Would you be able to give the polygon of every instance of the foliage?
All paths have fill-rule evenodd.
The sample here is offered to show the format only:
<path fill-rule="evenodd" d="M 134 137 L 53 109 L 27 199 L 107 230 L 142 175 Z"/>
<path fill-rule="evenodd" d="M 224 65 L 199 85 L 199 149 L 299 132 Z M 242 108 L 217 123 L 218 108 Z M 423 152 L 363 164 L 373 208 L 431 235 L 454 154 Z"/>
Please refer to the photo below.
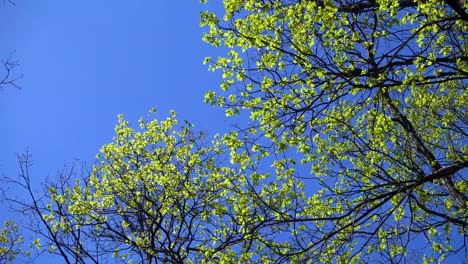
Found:
<path fill-rule="evenodd" d="M 244 113 L 250 115 L 251 123 L 243 129 L 237 138 L 244 143 L 236 151 L 246 153 L 238 159 L 252 159 L 252 153 L 258 153 L 257 160 L 272 161 L 278 178 L 292 176 L 293 185 L 305 185 L 303 196 L 306 202 L 287 200 L 290 209 L 278 208 L 286 221 L 297 223 L 288 227 L 290 232 L 284 250 L 279 250 L 271 243 L 267 245 L 278 258 L 302 258 L 324 262 L 358 262 L 362 261 L 401 262 L 406 259 L 408 250 L 417 249 L 425 252 L 424 261 L 440 261 L 449 255 L 464 251 L 468 225 L 466 168 L 468 164 L 468 99 L 467 80 L 468 76 L 466 32 L 468 28 L 465 2 L 433 0 L 423 1 L 367 1 L 335 0 L 313 1 L 276 0 L 264 1 L 241 0 L 224 0 L 225 15 L 209 11 L 202 13 L 202 25 L 208 28 L 203 40 L 213 45 L 229 48 L 225 57 L 204 59 L 211 69 L 222 71 L 221 91 L 209 91 L 205 97 L 207 102 L 225 108 L 227 117 Z"/>
<path fill-rule="evenodd" d="M 60 178 L 46 184 L 46 196 L 38 198 L 32 190 L 29 174 L 31 159 L 29 155 L 20 156 L 21 173 L 19 179 L 9 181 L 25 188 L 30 195 L 31 202 L 21 203 L 23 212 L 31 212 L 34 218 L 30 228 L 42 236 L 35 243 L 39 250 L 58 255 L 67 263 L 97 263 L 111 261 L 142 263 L 183 263 L 209 263 L 232 262 L 234 258 L 242 262 L 251 260 L 252 254 L 249 250 L 257 245 L 261 251 L 260 235 L 256 230 L 258 222 L 266 221 L 262 207 L 249 190 L 249 182 L 238 166 L 222 166 L 228 157 L 220 139 L 216 138 L 206 147 L 202 135 L 194 133 L 189 122 L 179 126 L 173 111 L 170 117 L 161 121 L 154 119 L 149 122 L 139 119 L 140 130 L 133 129 L 120 115 L 113 142 L 103 146 L 91 173 L 78 177 L 73 169 L 59 173 Z M 278 203 L 284 197 L 270 192 L 270 202 Z M 240 251 L 246 254 L 237 256 Z"/>
<path fill-rule="evenodd" d="M 19 234 L 18 227 L 13 221 L 9 220 L 4 222 L 3 228 L 0 231 L 0 263 L 8 263 L 14 261 L 18 255 L 24 252 L 19 248 L 23 243 L 23 237 Z"/>
<path fill-rule="evenodd" d="M 38 195 L 33 191 L 29 171 L 31 160 L 29 155 L 20 156 L 20 178 L 8 180 L 28 191 L 30 202 L 15 202 L 32 217 L 30 229 L 40 235 L 34 242 L 39 251 L 58 255 L 66 263 L 134 262 L 143 263 L 407 263 L 419 251 L 423 262 L 439 262 L 451 256 L 465 258 L 468 221 L 468 182 L 465 174 L 468 163 L 468 76 L 466 35 L 468 16 L 458 1 L 428 0 L 424 1 L 286 0 L 224 0 L 225 15 L 207 11 L 201 14 L 201 24 L 207 27 L 204 41 L 229 49 L 225 57 L 205 59 L 211 70 L 222 70 L 221 90 L 206 92 L 206 102 L 225 108 L 227 116 L 250 115 L 250 123 L 206 143 L 203 133 L 195 133 L 190 123 L 178 124 L 174 111 L 163 121 L 139 119 L 139 128 L 134 128 L 120 115 L 113 142 L 103 146 L 94 166 L 78 175 L 75 168 L 60 173 L 58 179 L 44 183 L 45 191 Z"/>

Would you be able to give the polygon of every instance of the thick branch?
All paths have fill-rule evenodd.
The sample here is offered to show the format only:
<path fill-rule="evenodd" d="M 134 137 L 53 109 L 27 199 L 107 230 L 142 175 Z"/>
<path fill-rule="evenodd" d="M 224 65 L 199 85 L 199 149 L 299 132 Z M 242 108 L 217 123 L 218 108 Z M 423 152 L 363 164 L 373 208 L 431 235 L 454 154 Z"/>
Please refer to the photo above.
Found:
<path fill-rule="evenodd" d="M 461 170 L 456 166 L 451 166 L 442 168 L 440 164 L 437 160 L 435 156 L 426 146 L 414 127 L 405 115 L 403 115 L 393 103 L 387 91 L 382 90 L 382 95 L 390 110 L 395 117 L 394 120 L 399 123 L 414 142 L 416 146 L 418 153 L 425 157 L 433 172 L 434 179 L 439 179 L 441 184 L 442 184 L 449 194 L 456 202 L 461 208 L 466 208 L 468 200 L 463 193 L 456 189 L 454 184 L 451 178 L 456 171 Z M 467 166 L 467 162 L 465 162 L 458 165 L 463 167 L 462 168 Z"/>
<path fill-rule="evenodd" d="M 355 3 L 350 3 L 341 5 L 337 8 L 339 12 L 348 13 L 352 13 L 357 14 L 372 11 L 380 5 L 374 0 L 370 0 L 368 1 L 362 1 Z M 460 3 L 460 0 L 445 0 L 446 4 L 450 6 L 453 11 L 463 20 L 468 22 L 468 14 L 464 8 L 462 3 Z M 417 1 L 411 0 L 399 0 L 399 8 L 415 7 L 418 6 Z M 323 5 L 323 1 L 319 1 L 319 6 Z"/>
<path fill-rule="evenodd" d="M 361 1 L 363 2 L 345 4 L 338 7 L 338 11 L 340 12 L 353 13 L 361 13 L 365 12 L 370 11 L 378 7 L 378 4 L 371 0 L 372 1 Z M 399 6 L 400 8 L 413 7 L 417 6 L 416 2 L 412 0 L 400 0 L 399 2 Z"/>
<path fill-rule="evenodd" d="M 463 6 L 460 2 L 459 0 L 446 0 L 446 3 L 460 16 L 463 20 L 468 22 L 468 15 L 465 10 Z"/>

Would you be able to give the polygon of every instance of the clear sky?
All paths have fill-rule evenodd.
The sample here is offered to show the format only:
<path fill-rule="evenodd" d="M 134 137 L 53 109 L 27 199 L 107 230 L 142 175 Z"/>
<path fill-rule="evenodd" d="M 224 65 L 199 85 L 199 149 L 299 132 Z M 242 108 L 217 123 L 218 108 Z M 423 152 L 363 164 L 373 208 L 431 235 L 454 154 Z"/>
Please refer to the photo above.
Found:
<path fill-rule="evenodd" d="M 210 72 L 202 63 L 203 57 L 219 52 L 201 41 L 202 31 L 199 27 L 199 11 L 204 7 L 196 1 L 156 1 L 152 0 L 122 1 L 101 0 L 97 1 L 61 1 L 55 0 L 27 1 L 16 0 L 16 7 L 0 4 L 0 58 L 5 58 L 12 54 L 21 64 L 17 72 L 25 76 L 20 80 L 21 90 L 11 88 L 0 90 L 0 122 L 3 128 L 0 140 L 0 170 L 4 173 L 11 174 L 11 166 L 15 167 L 15 153 L 21 153 L 28 148 L 34 158 L 37 176 L 52 173 L 68 162 L 76 158 L 88 161 L 92 159 L 101 146 L 112 139 L 117 114 L 122 113 L 135 123 L 139 116 L 146 116 L 150 108 L 156 107 L 161 118 L 165 117 L 170 109 L 175 109 L 180 119 L 187 119 L 196 124 L 197 129 L 214 131 L 226 125 L 223 111 L 203 103 L 204 91 L 217 88 L 219 84 L 218 74 Z"/>
<path fill-rule="evenodd" d="M 28 150 L 33 156 L 34 165 L 32 176 L 38 181 L 55 176 L 56 172 L 77 159 L 90 164 L 102 145 L 112 140 L 118 114 L 122 113 L 135 125 L 139 116 L 146 116 L 152 107 L 158 108 L 158 118 L 166 118 L 170 109 L 176 110 L 179 119 L 187 119 L 194 123 L 198 129 L 211 133 L 225 129 L 228 124 L 221 109 L 214 108 L 203 103 L 204 91 L 217 88 L 219 84 L 219 74 L 208 71 L 202 61 L 205 56 L 215 56 L 218 50 L 202 42 L 202 30 L 199 26 L 199 11 L 205 8 L 197 0 L 161 1 L 148 0 L 128 1 L 117 0 L 81 1 L 46 0 L 36 1 L 16 0 L 16 6 L 0 3 L 0 59 L 6 59 L 10 54 L 21 63 L 17 73 L 25 75 L 19 82 L 21 90 L 9 87 L 0 91 L 0 123 L 2 127 L 0 139 L 0 174 L 15 177 L 17 172 L 16 154 Z M 0 215 L 1 222 L 10 216 L 3 211 Z"/>

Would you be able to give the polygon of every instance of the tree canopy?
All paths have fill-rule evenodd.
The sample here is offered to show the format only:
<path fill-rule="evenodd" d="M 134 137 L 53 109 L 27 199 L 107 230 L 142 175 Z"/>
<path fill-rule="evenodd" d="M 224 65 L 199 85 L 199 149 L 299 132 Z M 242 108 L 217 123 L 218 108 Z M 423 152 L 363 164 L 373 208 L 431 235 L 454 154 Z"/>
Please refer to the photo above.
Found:
<path fill-rule="evenodd" d="M 277 175 L 292 175 L 296 184 L 312 182 L 303 192 L 308 202 L 284 211 L 287 219 L 304 225 L 289 226 L 292 235 L 288 249 L 280 256 L 303 256 L 325 262 L 370 260 L 402 262 L 420 241 L 427 244 L 425 260 L 439 261 L 450 254 L 465 250 L 462 242 L 456 247 L 454 240 L 465 241 L 467 222 L 467 192 L 466 169 L 468 165 L 467 128 L 468 93 L 466 80 L 468 76 L 466 32 L 468 24 L 465 2 L 432 0 L 426 1 L 331 1 L 255 1 L 223 0 L 226 13 L 221 15 L 209 11 L 202 13 L 202 25 L 210 27 L 203 40 L 215 45 L 229 48 L 225 57 L 205 59 L 212 69 L 224 72 L 221 90 L 206 93 L 206 102 L 225 108 L 228 116 L 247 113 L 252 122 L 244 127 L 244 150 L 259 151 L 261 156 L 274 155 Z M 318 184 L 322 187 L 319 192 L 313 192 Z M 319 211 L 327 217 L 316 217 Z"/>
<path fill-rule="evenodd" d="M 466 175 L 468 164 L 468 59 L 466 37 L 468 26 L 467 4 L 454 0 L 399 1 L 377 0 L 364 1 L 346 0 L 223 0 L 225 14 L 220 14 L 209 10 L 201 13 L 201 26 L 207 29 L 203 39 L 214 46 L 227 49 L 225 56 L 204 59 L 212 71 L 222 71 L 221 89 L 213 89 L 205 94 L 206 102 L 225 109 L 227 116 L 247 116 L 251 119 L 225 135 L 209 139 L 194 130 L 189 122 L 179 125 L 174 112 L 163 121 L 140 119 L 138 127 L 132 127 L 121 115 L 113 142 L 103 146 L 91 171 L 77 177 L 72 171 L 62 173 L 58 180 L 46 183 L 45 197 L 37 196 L 31 190 L 29 176 L 30 156 L 22 156 L 20 178 L 9 181 L 29 190 L 31 202 L 19 203 L 33 218 L 31 228 L 41 236 L 35 243 L 40 250 L 58 255 L 67 263 L 103 263 L 111 260 L 140 263 L 385 263 L 437 263 L 451 257 L 466 259 L 468 232 L 468 183 Z"/>
<path fill-rule="evenodd" d="M 9 220 L 4 222 L 3 228 L 0 231 L 0 263 L 6 263 L 14 261 L 17 255 L 23 253 L 28 254 L 22 251 L 21 246 L 23 243 L 23 237 L 19 233 L 18 226 L 11 220 Z"/>

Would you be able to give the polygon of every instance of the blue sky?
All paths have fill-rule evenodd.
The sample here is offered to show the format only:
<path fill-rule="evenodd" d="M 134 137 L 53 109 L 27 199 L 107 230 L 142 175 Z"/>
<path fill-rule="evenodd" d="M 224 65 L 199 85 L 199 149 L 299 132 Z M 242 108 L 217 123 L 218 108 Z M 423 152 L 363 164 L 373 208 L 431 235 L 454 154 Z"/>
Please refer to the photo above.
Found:
<path fill-rule="evenodd" d="M 199 26 L 199 11 L 208 7 L 196 1 L 160 1 L 148 0 L 130 1 L 112 0 L 88 1 L 64 1 L 52 0 L 30 1 L 16 0 L 16 6 L 0 3 L 0 59 L 5 59 L 11 55 L 21 63 L 16 73 L 25 75 L 18 83 L 22 88 L 18 90 L 10 87 L 0 90 L 0 122 L 3 128 L 0 133 L 0 172 L 3 176 L 16 177 L 18 169 L 15 155 L 29 150 L 33 157 L 32 176 L 38 183 L 47 177 L 54 177 L 57 172 L 77 159 L 90 164 L 102 145 L 112 140 L 118 114 L 123 113 L 134 125 L 140 116 L 146 116 L 150 108 L 157 107 L 159 118 L 166 118 L 170 109 L 175 109 L 180 120 L 187 119 L 194 123 L 197 129 L 212 133 L 225 129 L 228 123 L 221 109 L 217 109 L 203 103 L 204 92 L 209 89 L 216 89 L 219 84 L 219 75 L 208 71 L 202 63 L 204 57 L 216 55 L 218 50 L 202 42 L 202 30 Z M 12 216 L 2 206 L 0 222 Z"/>
<path fill-rule="evenodd" d="M 150 108 L 156 107 L 161 118 L 165 117 L 170 109 L 175 109 L 180 119 L 187 119 L 196 124 L 196 128 L 211 132 L 226 126 L 227 122 L 221 109 L 215 109 L 203 103 L 204 91 L 218 87 L 219 83 L 218 75 L 208 71 L 202 60 L 206 56 L 219 52 L 201 41 L 202 31 L 199 27 L 199 12 L 204 7 L 196 1 L 152 1 L 148 0 L 130 1 L 59 1 L 55 0 L 31 1 L 18 1 L 15 7 L 7 5 L 0 6 L 0 58 L 6 58 L 13 52 L 13 57 L 21 63 L 17 72 L 25 76 L 20 80 L 21 90 L 10 88 L 0 90 L 0 122 L 4 128 L 0 140 L 0 171 L 5 175 L 16 174 L 16 154 L 29 149 L 34 159 L 34 177 L 51 176 L 66 163 L 79 159 L 90 162 L 101 146 L 112 139 L 117 114 L 122 113 L 135 123 L 139 116 L 146 116 Z"/>

